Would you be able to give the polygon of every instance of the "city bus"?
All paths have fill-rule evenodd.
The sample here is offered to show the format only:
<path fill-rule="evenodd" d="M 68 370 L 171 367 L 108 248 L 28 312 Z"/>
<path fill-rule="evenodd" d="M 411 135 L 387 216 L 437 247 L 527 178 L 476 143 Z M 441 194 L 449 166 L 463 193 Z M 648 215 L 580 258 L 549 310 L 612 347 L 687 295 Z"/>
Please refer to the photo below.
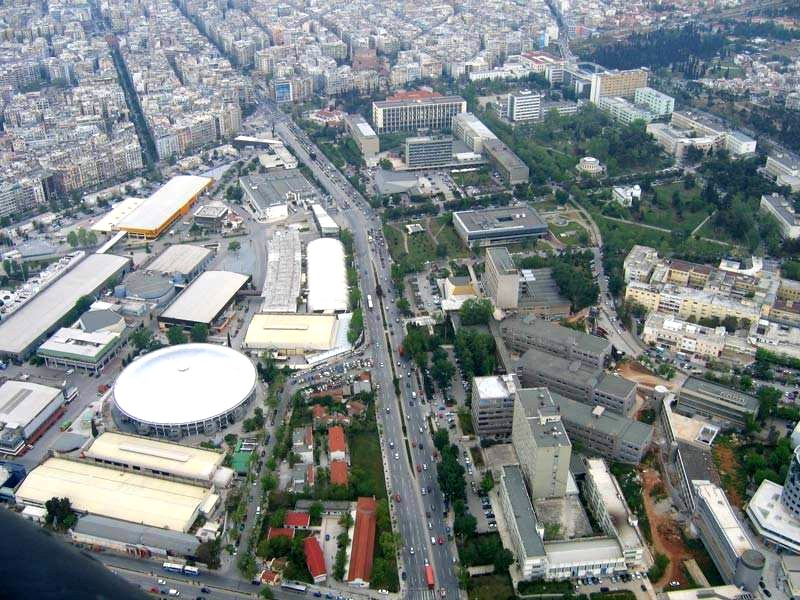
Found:
<path fill-rule="evenodd" d="M 306 594 L 307 590 L 307 586 L 296 582 L 290 581 L 286 581 L 281 584 L 281 589 L 298 593 Z"/>
<path fill-rule="evenodd" d="M 200 573 L 198 568 L 193 566 L 185 566 L 183 569 L 183 573 L 190 576 L 195 576 L 195 577 L 199 576 Z"/>
<path fill-rule="evenodd" d="M 429 564 L 425 566 L 425 574 L 426 582 L 428 589 L 433 590 L 435 586 L 435 582 L 434 577 L 433 570 L 432 566 Z"/>
<path fill-rule="evenodd" d="M 175 563 L 164 562 L 162 566 L 165 571 L 179 573 L 183 573 L 184 569 L 184 565 Z"/>
<path fill-rule="evenodd" d="M 373 302 L 372 297 L 369 293 L 367 296 L 367 302 L 369 309 L 373 309 Z"/>

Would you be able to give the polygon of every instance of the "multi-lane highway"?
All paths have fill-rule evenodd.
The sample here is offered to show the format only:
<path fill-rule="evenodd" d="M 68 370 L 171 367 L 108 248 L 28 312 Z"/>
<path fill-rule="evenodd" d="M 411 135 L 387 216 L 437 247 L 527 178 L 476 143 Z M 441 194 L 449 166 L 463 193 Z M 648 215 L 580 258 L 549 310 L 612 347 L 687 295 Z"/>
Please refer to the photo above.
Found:
<path fill-rule="evenodd" d="M 443 498 L 438 488 L 435 462 L 432 458 L 433 446 L 427 416 L 431 405 L 420 403 L 423 396 L 415 369 L 397 354 L 404 334 L 390 276 L 390 261 L 385 244 L 376 242 L 381 230 L 381 220 L 361 196 L 290 119 L 267 104 L 266 108 L 275 124 L 275 132 L 312 172 L 340 210 L 337 216 L 353 234 L 355 258 L 363 297 L 372 295 L 374 307 L 371 311 L 365 306 L 365 331 L 374 355 L 373 383 L 380 386 L 378 393 L 378 408 L 382 437 L 381 441 L 396 530 L 401 535 L 400 570 L 403 575 L 401 595 L 405 598 L 431 598 L 425 579 L 425 567 L 429 562 L 434 569 L 436 595 L 442 587 L 449 598 L 456 598 L 459 594 L 454 565 L 455 550 L 447 539 L 448 522 L 443 512 Z M 400 377 L 401 396 L 396 396 L 393 381 L 395 376 Z M 379 283 L 384 294 L 380 298 L 376 291 Z M 316 154 L 313 161 L 308 150 Z"/>

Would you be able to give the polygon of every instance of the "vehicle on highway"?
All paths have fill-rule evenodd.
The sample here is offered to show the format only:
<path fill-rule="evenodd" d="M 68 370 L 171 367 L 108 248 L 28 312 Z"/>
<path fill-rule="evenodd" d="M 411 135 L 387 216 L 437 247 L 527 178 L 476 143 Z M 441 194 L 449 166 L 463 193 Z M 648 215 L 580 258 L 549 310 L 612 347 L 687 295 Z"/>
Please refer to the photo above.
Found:
<path fill-rule="evenodd" d="M 431 565 L 427 564 L 424 569 L 426 582 L 428 589 L 433 590 L 435 586 L 435 582 L 434 578 L 433 569 Z"/>
<path fill-rule="evenodd" d="M 286 581 L 281 584 L 281 589 L 302 594 L 306 593 L 308 589 L 306 585 L 296 582 L 290 581 Z"/>

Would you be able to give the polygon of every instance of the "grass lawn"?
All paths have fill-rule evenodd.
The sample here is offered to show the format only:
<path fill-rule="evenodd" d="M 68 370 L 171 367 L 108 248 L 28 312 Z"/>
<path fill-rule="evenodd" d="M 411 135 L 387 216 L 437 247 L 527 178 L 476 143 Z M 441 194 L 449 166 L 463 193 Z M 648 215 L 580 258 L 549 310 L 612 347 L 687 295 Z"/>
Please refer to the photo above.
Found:
<path fill-rule="evenodd" d="M 681 182 L 670 183 L 670 184 L 653 187 L 655 198 L 645 204 L 643 223 L 673 230 L 683 231 L 688 234 L 704 220 L 711 213 L 711 208 L 696 202 L 700 192 L 698 185 L 686 191 Z M 679 194 L 683 203 L 683 207 L 680 218 L 672 204 L 672 197 L 675 192 Z"/>
<path fill-rule="evenodd" d="M 590 239 L 589 234 L 583 226 L 576 222 L 572 221 L 565 225 L 561 226 L 550 223 L 548 225 L 551 232 L 560 242 L 566 246 L 579 246 L 586 245 Z"/>
<path fill-rule="evenodd" d="M 515 596 L 509 575 L 494 575 L 487 575 L 471 578 L 467 597 L 471 600 L 513 600 Z"/>
<path fill-rule="evenodd" d="M 439 244 L 444 244 L 447 248 L 448 254 L 448 258 L 461 258 L 469 256 L 469 252 L 462 240 L 458 235 L 452 224 L 448 223 L 446 216 L 441 216 L 437 219 L 431 221 L 432 234 L 434 234 Z"/>
<path fill-rule="evenodd" d="M 393 259 L 397 261 L 399 257 L 405 254 L 405 251 L 403 241 L 404 233 L 401 232 L 397 226 L 387 224 L 383 226 L 383 231 L 388 247 L 390 254 Z"/>
<path fill-rule="evenodd" d="M 378 436 L 376 431 L 349 433 L 348 438 L 352 468 L 361 470 L 369 480 L 377 499 L 382 499 L 387 497 L 386 493 L 381 451 L 379 444 Z"/>
<path fill-rule="evenodd" d="M 404 232 L 404 224 L 386 224 L 383 229 L 389 247 L 389 251 L 394 261 L 403 264 L 413 271 L 421 271 L 426 261 L 436 260 L 435 246 L 433 241 L 426 231 L 413 234 L 408 239 L 409 253 L 405 252 L 403 241 Z"/>
<path fill-rule="evenodd" d="M 474 435 L 475 432 L 472 420 L 472 416 L 471 413 L 465 410 L 460 410 L 458 414 L 459 423 L 463 434 L 466 435 Z"/>

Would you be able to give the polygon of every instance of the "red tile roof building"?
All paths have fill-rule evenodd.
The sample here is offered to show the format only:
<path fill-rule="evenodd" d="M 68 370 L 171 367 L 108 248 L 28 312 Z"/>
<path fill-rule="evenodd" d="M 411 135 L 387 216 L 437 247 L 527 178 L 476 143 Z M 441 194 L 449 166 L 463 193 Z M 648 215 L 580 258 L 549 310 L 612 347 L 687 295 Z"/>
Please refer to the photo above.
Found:
<path fill-rule="evenodd" d="M 342 427 L 337 425 L 332 427 L 328 430 L 328 448 L 331 461 L 332 460 L 346 460 L 346 456 L 347 448 L 344 431 Z"/>
<path fill-rule="evenodd" d="M 267 540 L 279 537 L 286 537 L 292 539 L 295 533 L 294 529 L 288 528 L 275 528 L 271 527 L 268 531 Z"/>
<path fill-rule="evenodd" d="M 375 498 L 361 497 L 357 501 L 355 522 L 349 568 L 346 581 L 366 586 L 370 579 L 373 562 L 373 557 L 375 542 L 376 520 L 376 508 L 377 504 Z"/>
<path fill-rule="evenodd" d="M 310 524 L 310 514 L 306 512 L 294 511 L 290 511 L 286 513 L 284 524 L 285 527 L 296 529 L 297 528 L 308 528 Z"/>
<path fill-rule="evenodd" d="M 315 536 L 310 536 L 305 538 L 304 543 L 304 551 L 308 569 L 315 583 L 323 582 L 327 577 L 327 573 L 323 553 L 319 543 Z"/>
<path fill-rule="evenodd" d="M 348 468 L 346 462 L 341 460 L 333 460 L 330 464 L 330 483 L 334 485 L 339 485 L 346 486 L 348 483 Z"/>

